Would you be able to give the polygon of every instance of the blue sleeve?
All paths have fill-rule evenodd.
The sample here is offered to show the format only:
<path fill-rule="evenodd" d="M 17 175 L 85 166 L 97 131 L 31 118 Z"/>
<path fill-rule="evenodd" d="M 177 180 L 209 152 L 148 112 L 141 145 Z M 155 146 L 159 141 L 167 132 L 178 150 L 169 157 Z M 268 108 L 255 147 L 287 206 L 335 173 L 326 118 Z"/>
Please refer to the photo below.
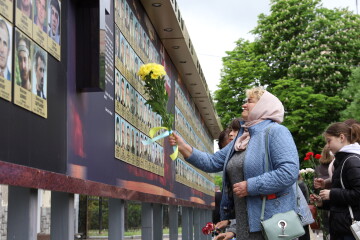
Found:
<path fill-rule="evenodd" d="M 188 158 L 187 157 L 186 161 L 203 171 L 211 173 L 216 172 L 222 171 L 227 156 L 233 146 L 234 145 L 230 143 L 224 148 L 220 150 L 213 154 L 205 153 L 207 152 L 202 152 L 194 148 L 193 149 L 192 155 Z"/>
<path fill-rule="evenodd" d="M 297 181 L 299 172 L 299 160 L 296 146 L 291 134 L 287 128 L 281 125 L 270 129 L 269 138 L 269 171 L 258 176 L 247 179 L 247 190 L 250 195 L 272 194 L 283 190 L 295 183 Z"/>

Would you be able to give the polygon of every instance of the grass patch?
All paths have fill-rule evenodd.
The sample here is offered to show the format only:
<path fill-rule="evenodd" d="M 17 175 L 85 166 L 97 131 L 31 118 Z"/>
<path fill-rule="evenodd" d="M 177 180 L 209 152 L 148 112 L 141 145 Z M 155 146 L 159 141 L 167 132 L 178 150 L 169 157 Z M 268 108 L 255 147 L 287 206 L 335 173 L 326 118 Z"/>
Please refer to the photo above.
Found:
<path fill-rule="evenodd" d="M 99 230 L 89 230 L 88 235 L 91 236 L 108 236 L 108 231 L 109 230 L 105 229 L 99 233 Z M 124 236 L 128 236 L 141 235 L 141 229 L 130 229 L 124 233 Z M 169 228 L 164 228 L 163 230 L 163 234 L 169 234 Z M 182 233 L 182 229 L 180 226 L 178 229 L 178 233 L 180 234 Z"/>

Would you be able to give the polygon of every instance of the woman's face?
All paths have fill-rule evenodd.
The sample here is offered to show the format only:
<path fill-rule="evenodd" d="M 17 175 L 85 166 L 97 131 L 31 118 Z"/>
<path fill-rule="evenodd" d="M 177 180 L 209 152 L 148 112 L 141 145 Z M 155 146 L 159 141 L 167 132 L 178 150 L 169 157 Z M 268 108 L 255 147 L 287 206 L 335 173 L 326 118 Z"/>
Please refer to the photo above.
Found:
<path fill-rule="evenodd" d="M 326 146 L 330 149 L 331 152 L 335 154 L 336 153 L 343 147 L 348 144 L 346 140 L 344 135 L 342 134 L 341 133 L 339 137 L 327 135 L 325 135 L 325 139 L 327 144 Z"/>
<path fill-rule="evenodd" d="M 248 118 L 250 114 L 250 113 L 258 101 L 259 100 L 255 97 L 251 97 L 253 96 L 249 97 L 246 101 L 242 106 L 243 110 L 242 114 L 242 118 L 245 120 L 248 120 Z"/>
<path fill-rule="evenodd" d="M 229 134 L 229 140 L 231 141 L 237 136 L 238 132 L 238 130 L 235 130 L 233 128 Z"/>

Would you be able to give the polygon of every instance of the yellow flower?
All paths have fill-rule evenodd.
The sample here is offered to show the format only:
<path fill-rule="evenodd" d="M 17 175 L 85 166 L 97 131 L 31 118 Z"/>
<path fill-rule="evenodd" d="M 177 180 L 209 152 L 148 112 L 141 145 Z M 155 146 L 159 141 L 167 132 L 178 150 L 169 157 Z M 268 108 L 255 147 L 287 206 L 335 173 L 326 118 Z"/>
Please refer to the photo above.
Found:
<path fill-rule="evenodd" d="M 140 79 L 145 80 L 147 76 L 150 76 L 151 79 L 157 79 L 166 75 L 166 72 L 163 66 L 159 64 L 154 63 L 150 63 L 141 66 L 138 72 L 138 75 L 142 78 Z"/>

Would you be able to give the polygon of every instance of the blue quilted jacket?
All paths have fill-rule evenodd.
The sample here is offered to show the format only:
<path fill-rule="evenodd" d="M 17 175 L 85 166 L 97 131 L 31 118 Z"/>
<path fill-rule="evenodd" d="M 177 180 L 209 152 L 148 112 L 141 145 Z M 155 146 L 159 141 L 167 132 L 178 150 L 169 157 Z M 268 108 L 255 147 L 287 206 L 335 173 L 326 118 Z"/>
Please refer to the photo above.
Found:
<path fill-rule="evenodd" d="M 246 197 L 247 205 L 247 209 L 250 232 L 261 231 L 260 219 L 262 202 L 261 195 L 276 194 L 277 198 L 270 200 L 266 200 L 265 213 L 265 220 L 277 213 L 294 210 L 302 216 L 302 222 L 304 226 L 314 221 L 305 199 L 301 191 L 296 184 L 299 172 L 299 160 L 297 150 L 291 134 L 287 128 L 270 120 L 266 120 L 249 128 L 249 133 L 251 137 L 247 147 L 244 165 L 244 176 L 247 183 L 248 196 Z M 234 151 L 234 144 L 236 140 L 234 140 L 221 150 L 213 154 L 204 153 L 194 148 L 191 156 L 186 160 L 190 163 L 206 172 L 218 172 L 223 170 L 223 191 L 220 209 L 221 220 L 231 219 L 231 213 L 234 208 L 233 198 L 229 179 L 226 173 L 226 166 Z M 265 173 L 265 139 L 266 129 L 271 126 L 268 137 L 269 141 L 268 150 L 270 158 L 269 161 L 269 171 Z M 241 129 L 237 137 L 242 135 L 244 129 Z M 297 204 L 297 195 L 299 198 L 299 207 Z"/>

